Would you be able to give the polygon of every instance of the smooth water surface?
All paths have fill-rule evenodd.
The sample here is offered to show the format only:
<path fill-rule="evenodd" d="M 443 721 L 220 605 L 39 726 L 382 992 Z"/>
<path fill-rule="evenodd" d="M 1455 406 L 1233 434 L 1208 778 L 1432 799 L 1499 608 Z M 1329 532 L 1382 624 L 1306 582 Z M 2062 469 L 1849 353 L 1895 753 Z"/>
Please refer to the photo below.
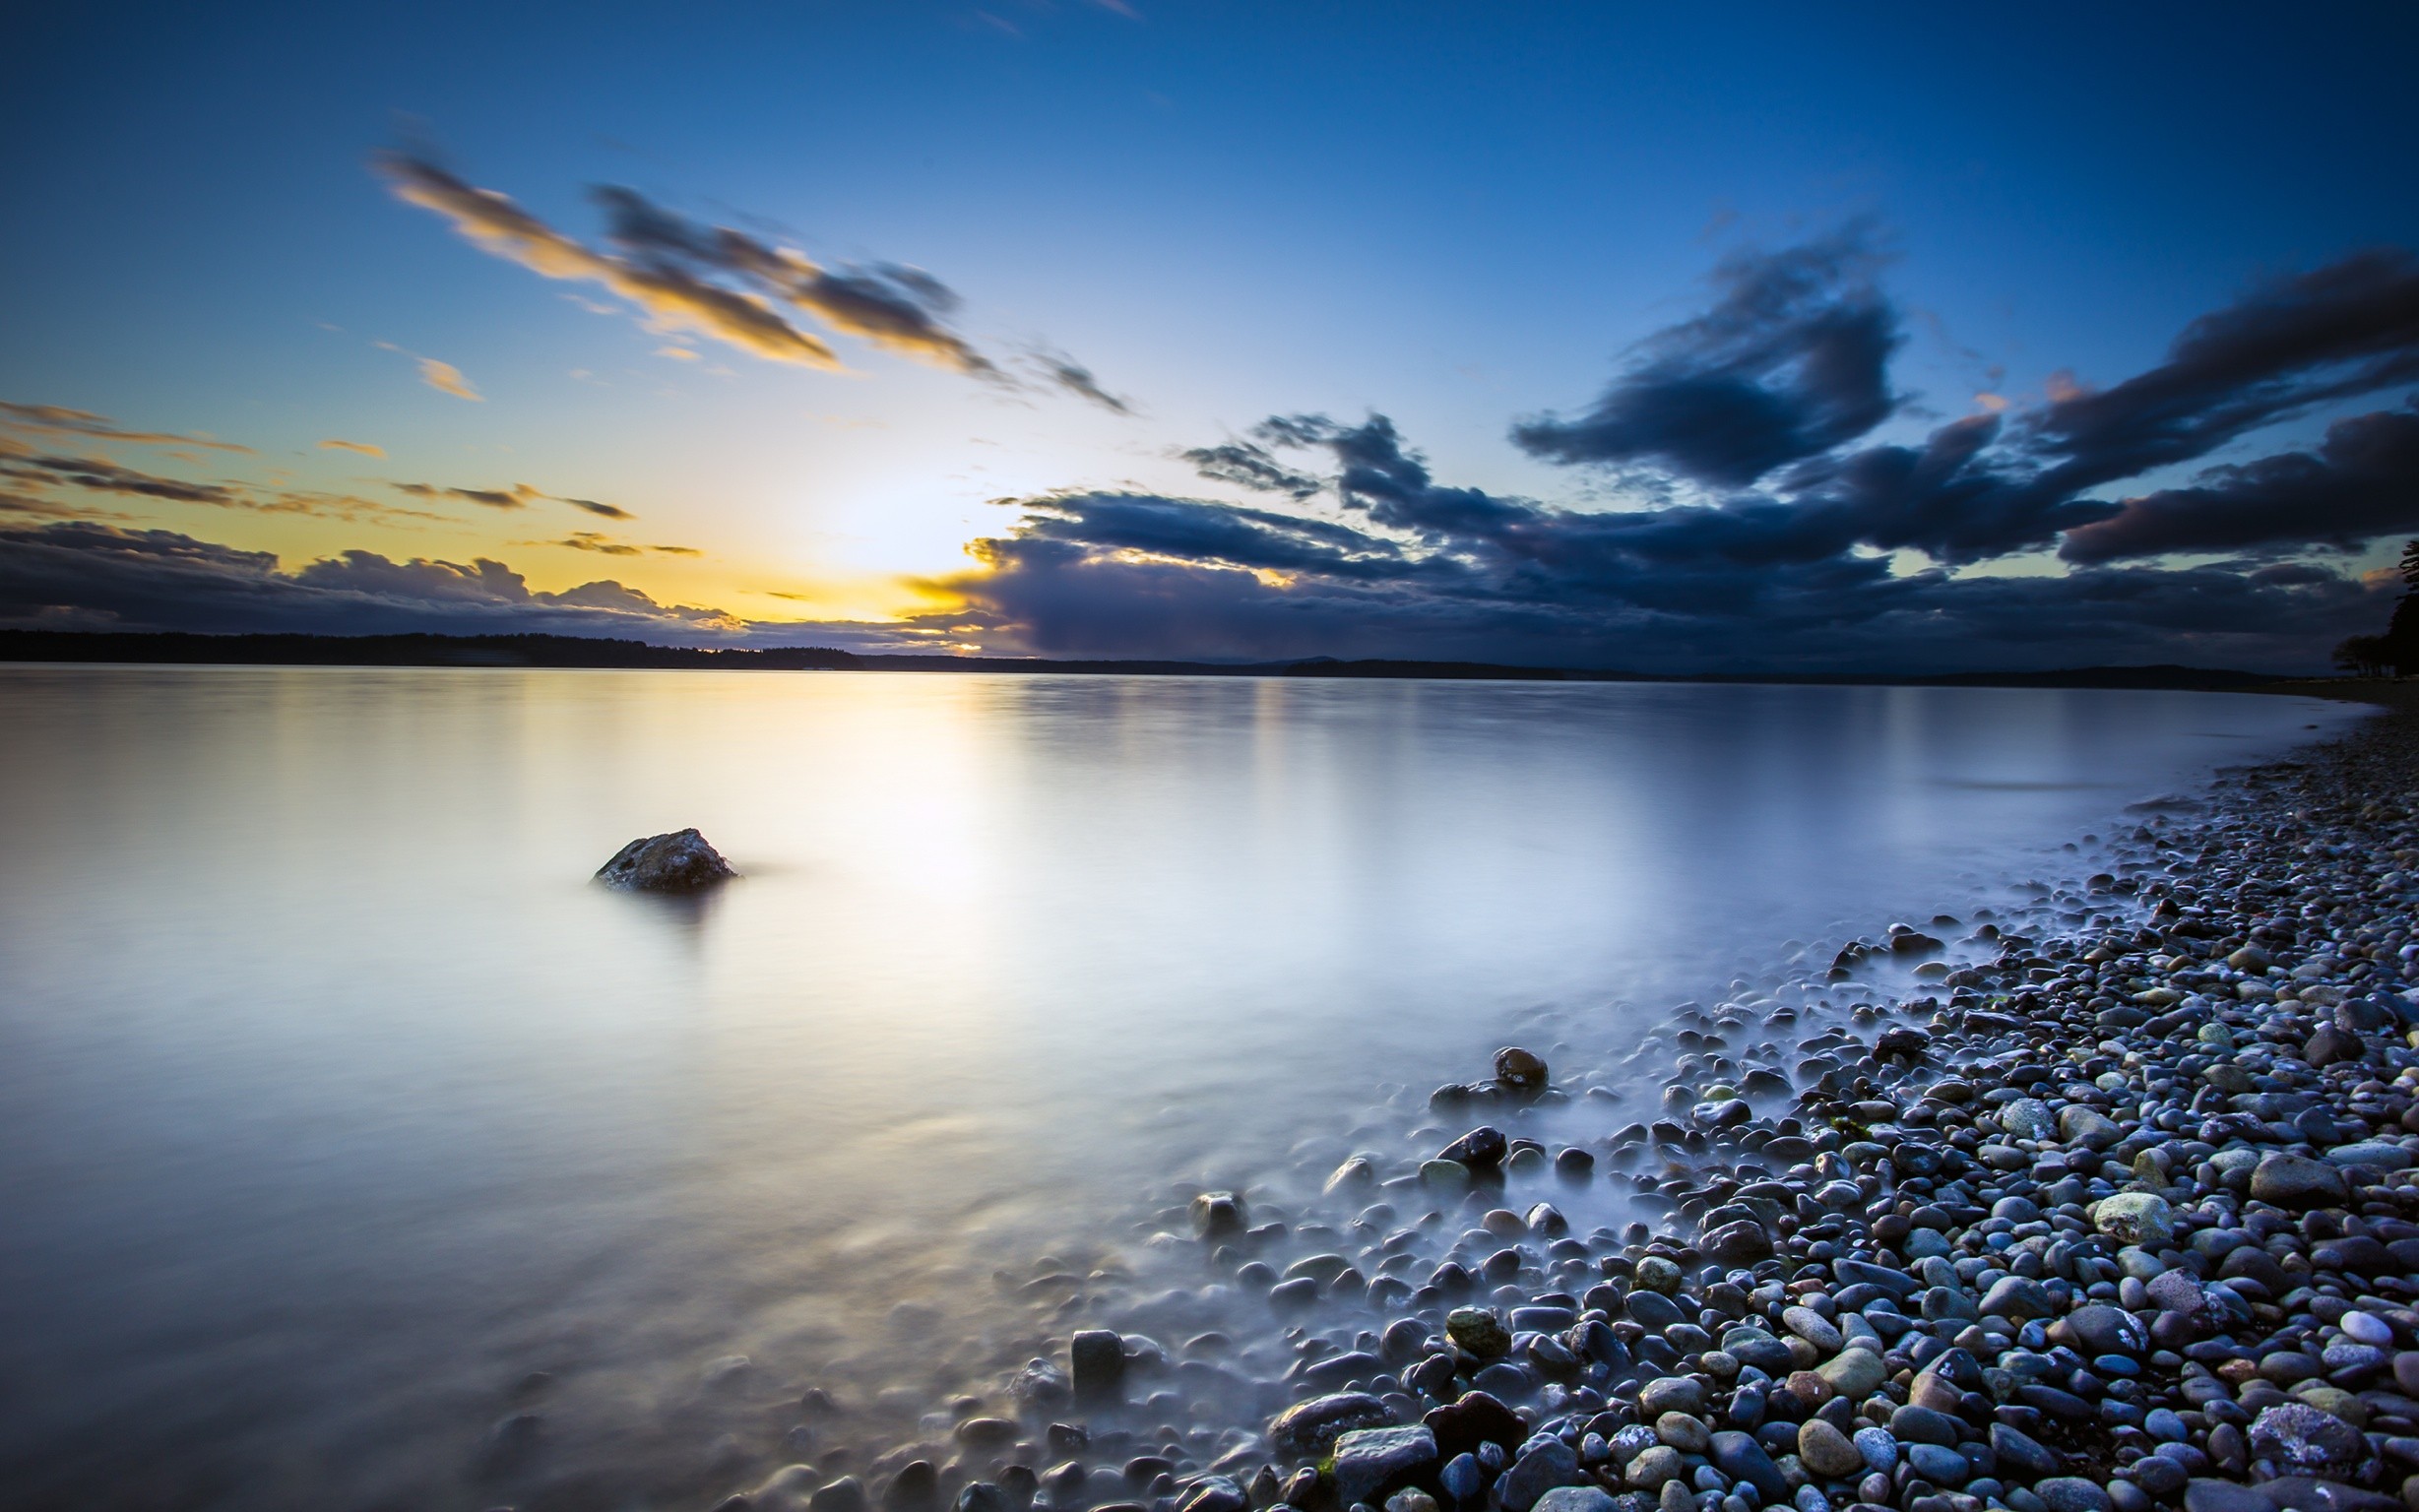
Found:
<path fill-rule="evenodd" d="M 1978 902 L 2075 861 L 2060 845 L 2350 716 L 2301 699 L 2114 692 L 680 672 L 12 667 L 0 683 L 0 1494 L 26 1506 L 483 1508 L 520 1446 L 484 1437 L 506 1414 L 542 1403 L 554 1505 L 688 1505 L 733 1464 L 776 1462 L 802 1383 L 910 1421 L 947 1391 L 984 1388 L 1049 1319 L 989 1277 L 1034 1255 L 1103 1256 L 1179 1177 L 1247 1187 L 1303 1140 L 1338 1136 L 1394 1085 L 1467 1078 L 1542 1005 L 1575 1011 L 1608 1043 L 1782 953 Z M 694 824 L 747 875 L 700 906 L 605 893 L 586 878 L 627 839 Z M 758 1386 L 719 1402 L 742 1353 Z"/>

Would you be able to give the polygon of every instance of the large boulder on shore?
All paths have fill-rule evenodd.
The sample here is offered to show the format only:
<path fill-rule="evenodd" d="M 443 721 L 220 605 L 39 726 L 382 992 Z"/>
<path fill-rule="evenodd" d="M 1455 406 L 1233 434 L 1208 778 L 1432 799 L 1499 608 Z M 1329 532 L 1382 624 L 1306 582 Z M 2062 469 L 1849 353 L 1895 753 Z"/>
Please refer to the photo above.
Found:
<path fill-rule="evenodd" d="M 595 874 L 595 880 L 617 889 L 635 891 L 693 892 L 739 875 L 693 827 L 681 831 L 634 840 L 624 847 Z"/>

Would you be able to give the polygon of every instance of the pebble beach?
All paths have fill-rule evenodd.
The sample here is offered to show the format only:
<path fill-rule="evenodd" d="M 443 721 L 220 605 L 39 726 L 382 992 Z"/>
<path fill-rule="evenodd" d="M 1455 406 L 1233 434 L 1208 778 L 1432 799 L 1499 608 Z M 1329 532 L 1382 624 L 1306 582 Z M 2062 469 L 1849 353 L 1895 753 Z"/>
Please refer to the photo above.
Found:
<path fill-rule="evenodd" d="M 2381 1512 L 2419 1501 L 2419 950 L 2410 915 L 2419 888 L 2419 715 L 2393 712 L 2285 762 L 2228 773 L 2199 800 L 2095 842 L 2092 871 L 2042 889 L 2032 909 L 1887 925 L 1718 1005 L 1685 1005 L 1646 1042 L 1573 1072 L 1508 1046 L 1480 1079 L 1415 1095 L 1401 1137 L 1346 1158 L 1308 1198 L 1191 1188 L 1138 1226 L 1138 1276 L 1114 1260 L 1065 1281 L 1055 1331 L 991 1393 L 966 1393 L 882 1455 L 805 1457 L 721 1505 L 838 1512 Z M 1631 1217 L 1583 1230 L 1567 1215 L 1610 1196 Z M 846 1408 L 810 1389 L 798 1445 Z"/>

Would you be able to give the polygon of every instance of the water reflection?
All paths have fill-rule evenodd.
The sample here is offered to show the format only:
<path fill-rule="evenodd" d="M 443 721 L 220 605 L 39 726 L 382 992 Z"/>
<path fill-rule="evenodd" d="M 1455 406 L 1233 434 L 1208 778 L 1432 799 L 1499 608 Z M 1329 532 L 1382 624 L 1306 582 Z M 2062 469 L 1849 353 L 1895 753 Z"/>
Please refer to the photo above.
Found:
<path fill-rule="evenodd" d="M 2339 715 L 2279 699 L 2053 692 L 587 672 L 0 669 L 0 802 L 14 846 L 0 874 L 0 1483 L 86 1506 L 487 1506 L 526 1470 L 563 1506 L 707 1495 L 740 1465 L 829 1456 L 1012 1369 L 1061 1326 L 1050 1278 L 1116 1266 L 1179 1179 L 1242 1187 L 1381 1118 L 1382 1088 L 1472 1077 L 1510 1026 L 1601 1052 L 1676 998 L 1706 994 L 1799 939 L 1969 906 L 2051 859 L 2053 844 Z M 747 875 L 706 900 L 633 899 L 587 880 L 629 838 L 695 825 Z M 809 1385 L 850 1406 L 846 1422 L 801 1422 Z M 1570 1202 L 1574 1222 L 1614 1213 L 1604 1183 Z"/>

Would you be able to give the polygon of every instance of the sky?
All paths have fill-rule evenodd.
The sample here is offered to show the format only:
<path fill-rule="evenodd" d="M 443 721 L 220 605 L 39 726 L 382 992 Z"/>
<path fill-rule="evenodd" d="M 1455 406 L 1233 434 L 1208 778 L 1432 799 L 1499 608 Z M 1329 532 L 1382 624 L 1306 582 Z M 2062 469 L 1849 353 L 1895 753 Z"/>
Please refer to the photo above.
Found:
<path fill-rule="evenodd" d="M 0 625 L 100 630 L 554 632 L 692 644 L 1252 661 L 1310 656 L 1445 658 L 1667 671 L 1994 669 L 2150 662 L 2315 670 L 2342 636 L 2383 627 L 2400 541 L 2419 526 L 2419 94 L 2406 87 L 2419 18 L 2407 5 L 1942 8 L 1276 5 L 1132 0 L 704 4 L 51 7 L 15 18 L 0 75 Z"/>

